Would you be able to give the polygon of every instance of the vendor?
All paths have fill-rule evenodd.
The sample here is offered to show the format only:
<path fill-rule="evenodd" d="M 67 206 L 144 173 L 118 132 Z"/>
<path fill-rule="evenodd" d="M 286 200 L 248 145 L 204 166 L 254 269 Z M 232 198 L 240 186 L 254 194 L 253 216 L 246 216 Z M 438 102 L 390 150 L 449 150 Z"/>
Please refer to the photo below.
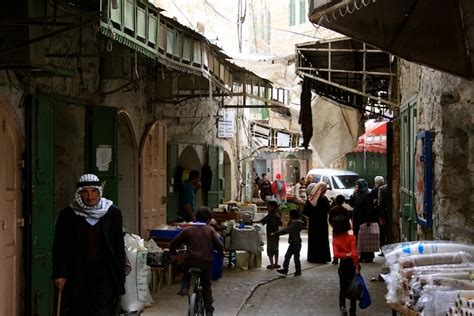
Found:
<path fill-rule="evenodd" d="M 200 173 L 196 170 L 192 170 L 189 174 L 189 178 L 183 184 L 180 192 L 179 193 L 179 206 L 177 222 L 191 222 L 195 220 L 195 213 L 196 209 L 195 204 L 195 194 L 197 190 L 201 187 L 200 177 Z"/>

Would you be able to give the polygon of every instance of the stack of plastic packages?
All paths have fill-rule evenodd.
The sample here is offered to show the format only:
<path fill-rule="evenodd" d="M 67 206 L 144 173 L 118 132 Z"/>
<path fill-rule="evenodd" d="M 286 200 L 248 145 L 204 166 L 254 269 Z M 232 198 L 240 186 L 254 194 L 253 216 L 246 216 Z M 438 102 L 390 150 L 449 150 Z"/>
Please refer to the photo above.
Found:
<path fill-rule="evenodd" d="M 402 305 L 417 312 L 423 312 L 424 316 L 435 315 L 446 315 L 454 305 L 461 291 L 474 291 L 474 284 L 472 280 L 474 273 L 474 245 L 445 241 L 418 241 L 414 242 L 387 245 L 382 248 L 385 255 L 386 263 L 389 267 L 390 273 L 383 275 L 388 291 L 386 298 L 388 303 L 393 303 Z"/>
<path fill-rule="evenodd" d="M 457 297 L 455 301 L 455 306 L 450 307 L 449 312 L 446 314 L 449 316 L 474 316 L 474 291 L 459 291 Z"/>

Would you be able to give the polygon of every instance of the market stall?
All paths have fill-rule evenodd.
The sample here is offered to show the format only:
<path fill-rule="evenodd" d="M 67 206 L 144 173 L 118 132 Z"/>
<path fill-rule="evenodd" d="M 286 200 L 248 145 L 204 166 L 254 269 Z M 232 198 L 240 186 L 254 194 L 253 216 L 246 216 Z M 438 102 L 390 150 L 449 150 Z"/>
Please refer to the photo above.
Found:
<path fill-rule="evenodd" d="M 417 241 L 419 242 L 401 243 L 383 246 L 386 262 L 390 269 L 390 273 L 383 275 L 388 291 L 386 299 L 393 311 L 393 315 L 399 314 L 412 316 L 417 315 L 474 315 L 474 245 L 459 243 L 448 241 Z"/>

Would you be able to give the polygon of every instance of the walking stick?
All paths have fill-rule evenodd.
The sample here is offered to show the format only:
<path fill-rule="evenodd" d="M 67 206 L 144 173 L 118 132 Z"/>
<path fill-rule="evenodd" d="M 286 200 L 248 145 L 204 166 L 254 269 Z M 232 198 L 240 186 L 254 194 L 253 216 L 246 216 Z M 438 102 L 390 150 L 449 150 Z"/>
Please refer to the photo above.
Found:
<path fill-rule="evenodd" d="M 56 316 L 60 316 L 61 314 L 61 303 L 62 293 L 62 289 L 58 289 L 57 308 L 56 306 Z"/>

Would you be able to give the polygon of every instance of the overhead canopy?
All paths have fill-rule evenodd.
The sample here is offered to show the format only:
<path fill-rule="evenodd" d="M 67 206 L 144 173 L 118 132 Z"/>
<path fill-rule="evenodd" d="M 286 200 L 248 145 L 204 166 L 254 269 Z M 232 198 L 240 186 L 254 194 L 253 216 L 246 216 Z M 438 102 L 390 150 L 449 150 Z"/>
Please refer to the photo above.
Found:
<path fill-rule="evenodd" d="M 393 56 L 376 48 L 354 39 L 344 37 L 335 39 L 300 44 L 296 46 L 298 57 L 297 73 L 310 83 L 311 89 L 317 94 L 331 99 L 340 104 L 381 115 L 386 114 L 387 110 L 395 108 L 397 104 L 392 101 L 394 83 L 396 78 L 396 72 L 393 68 Z"/>
<path fill-rule="evenodd" d="M 472 0 L 447 1 L 442 0 L 317 0 L 311 0 L 309 15 L 311 22 L 380 48 L 404 59 L 467 78 L 472 80 L 474 61 L 473 53 L 474 43 L 474 4 Z"/>

